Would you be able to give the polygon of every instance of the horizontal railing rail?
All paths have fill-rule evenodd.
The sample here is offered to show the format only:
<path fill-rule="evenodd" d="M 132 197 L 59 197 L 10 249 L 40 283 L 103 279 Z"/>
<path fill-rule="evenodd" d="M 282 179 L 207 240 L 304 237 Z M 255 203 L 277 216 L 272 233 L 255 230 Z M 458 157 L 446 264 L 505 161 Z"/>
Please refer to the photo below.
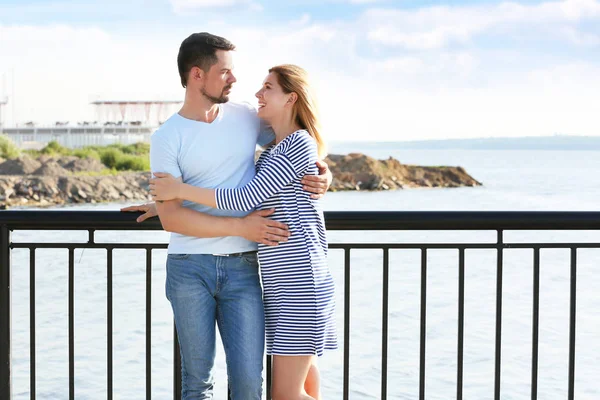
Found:
<path fill-rule="evenodd" d="M 327 230 L 334 230 L 509 230 L 573 230 L 598 229 L 600 225 L 600 212 L 588 211 L 575 212 L 563 211 L 442 211 L 382 212 L 362 211 L 325 212 Z M 137 215 L 130 213 L 123 213 L 116 211 L 43 211 L 9 210 L 0 212 L 0 225 L 6 225 L 8 229 L 31 230 L 87 230 L 91 229 L 102 230 L 161 230 L 162 226 L 157 218 L 151 219 L 140 224 L 135 221 Z"/>

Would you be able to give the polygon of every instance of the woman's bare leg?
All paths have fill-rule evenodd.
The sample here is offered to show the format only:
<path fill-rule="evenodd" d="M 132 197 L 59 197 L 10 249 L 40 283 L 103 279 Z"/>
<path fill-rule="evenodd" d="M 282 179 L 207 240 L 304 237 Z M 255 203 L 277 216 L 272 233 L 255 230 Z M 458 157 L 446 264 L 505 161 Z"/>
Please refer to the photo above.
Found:
<path fill-rule="evenodd" d="M 311 356 L 311 363 L 304 386 L 305 392 L 310 396 L 316 400 L 321 400 L 320 387 L 320 373 L 317 364 L 317 356 Z"/>
<path fill-rule="evenodd" d="M 272 384 L 272 388 L 271 392 L 273 400 L 314 400 L 314 398 L 306 394 L 304 387 L 308 372 L 312 364 L 312 356 L 289 356 L 273 355 Z"/>

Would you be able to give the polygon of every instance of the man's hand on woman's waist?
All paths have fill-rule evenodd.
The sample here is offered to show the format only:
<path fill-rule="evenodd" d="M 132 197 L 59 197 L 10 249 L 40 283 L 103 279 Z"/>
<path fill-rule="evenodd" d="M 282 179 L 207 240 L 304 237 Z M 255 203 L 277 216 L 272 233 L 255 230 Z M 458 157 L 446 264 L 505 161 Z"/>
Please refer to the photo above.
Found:
<path fill-rule="evenodd" d="M 327 164 L 323 161 L 317 161 L 316 165 L 319 169 L 319 175 L 305 175 L 301 182 L 304 186 L 303 189 L 311 193 L 312 193 L 311 198 L 314 199 L 319 199 L 323 197 L 332 183 L 332 175 L 329 169 Z"/>

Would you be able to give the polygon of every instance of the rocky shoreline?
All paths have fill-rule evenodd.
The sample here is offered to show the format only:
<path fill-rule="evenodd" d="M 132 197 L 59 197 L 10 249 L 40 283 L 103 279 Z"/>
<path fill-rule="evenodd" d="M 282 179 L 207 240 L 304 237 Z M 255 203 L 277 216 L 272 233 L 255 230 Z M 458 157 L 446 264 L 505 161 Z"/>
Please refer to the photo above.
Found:
<path fill-rule="evenodd" d="M 15 206 L 46 206 L 83 203 L 120 202 L 126 201 L 135 202 L 145 202 L 152 199 L 148 193 L 148 183 L 151 173 L 147 173 L 125 173 L 113 176 L 0 176 L 0 207 Z"/>
<path fill-rule="evenodd" d="M 482 186 L 482 184 L 469 175 L 462 167 L 448 167 L 442 166 L 434 167 L 406 165 L 391 157 L 386 160 L 377 160 L 363 154 L 353 153 L 346 155 L 329 155 L 326 160 L 334 177 L 330 191 L 357 190 L 367 190 L 372 191 L 417 188 L 450 188 Z"/>
<path fill-rule="evenodd" d="M 58 157 L 42 156 L 36 159 L 25 155 L 13 160 L 0 160 L 0 208 L 16 206 L 49 206 L 66 204 L 112 202 L 145 202 L 151 199 L 148 193 L 149 172 L 136 172 L 108 173 L 106 167 L 99 161 L 93 158 L 85 159 L 74 157 Z M 427 167 L 404 165 L 395 159 L 377 160 L 362 154 L 355 153 L 347 155 L 331 155 L 325 160 L 329 165 L 334 177 L 330 191 L 372 191 L 414 188 L 443 188 L 472 187 L 481 185 L 461 167 Z"/>

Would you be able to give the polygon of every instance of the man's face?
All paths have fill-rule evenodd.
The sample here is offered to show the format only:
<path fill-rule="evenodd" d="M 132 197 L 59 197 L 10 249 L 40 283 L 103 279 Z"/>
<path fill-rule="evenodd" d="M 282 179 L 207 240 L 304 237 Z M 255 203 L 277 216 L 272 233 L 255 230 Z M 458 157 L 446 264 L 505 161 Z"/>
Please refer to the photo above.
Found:
<path fill-rule="evenodd" d="M 232 86 L 237 80 L 233 74 L 233 66 L 232 51 L 217 50 L 216 54 L 218 59 L 217 63 L 212 66 L 208 72 L 204 74 L 203 84 L 201 85 L 200 90 L 203 95 L 212 102 L 216 104 L 225 103 L 230 100 L 228 96 L 231 90 Z"/>

